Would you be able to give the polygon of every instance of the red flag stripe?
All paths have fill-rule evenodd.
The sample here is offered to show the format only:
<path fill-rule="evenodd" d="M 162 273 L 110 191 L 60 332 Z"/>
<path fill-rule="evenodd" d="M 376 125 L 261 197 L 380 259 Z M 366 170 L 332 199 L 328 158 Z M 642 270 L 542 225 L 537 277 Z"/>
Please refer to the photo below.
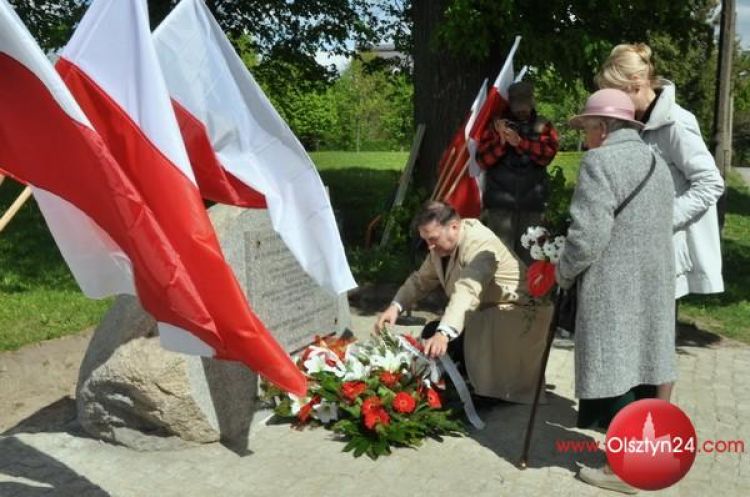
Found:
<path fill-rule="evenodd" d="M 266 201 L 264 196 L 241 181 L 224 168 L 219 161 L 211 144 L 205 125 L 173 98 L 172 103 L 193 170 L 201 192 L 204 198 L 226 204 L 249 208 L 266 208 Z"/>
<path fill-rule="evenodd" d="M 504 113 L 508 105 L 507 101 L 503 98 L 496 87 L 492 86 L 488 92 L 486 100 L 482 107 L 470 133 L 470 137 L 478 143 L 480 140 L 492 117 Z"/>
<path fill-rule="evenodd" d="M 440 185 L 436 199 L 444 201 L 452 205 L 461 216 L 467 218 L 478 218 L 481 213 L 481 197 L 478 184 L 468 173 L 468 168 L 463 168 L 469 157 L 466 145 L 464 130 L 466 122 L 464 121 L 452 138 L 450 145 L 441 158 L 438 167 Z M 455 149 L 456 153 L 451 156 L 450 149 Z"/>
<path fill-rule="evenodd" d="M 12 123 L 12 131 L 0 134 L 0 164 L 12 169 L 9 173 L 39 188 L 53 193 L 73 204 L 98 224 L 131 259 L 136 288 L 145 309 L 157 319 L 192 331 L 208 344 L 220 344 L 214 324 L 184 268 L 152 213 L 110 154 L 100 136 L 88 127 L 73 120 L 59 105 L 42 82 L 22 64 L 0 52 L 0 122 Z M 163 299 L 164 287 L 170 288 L 170 299 Z M 5 138 L 13 143 L 4 143 Z"/>
<path fill-rule="evenodd" d="M 175 248 L 219 330 L 230 331 L 221 335 L 223 343 L 206 342 L 215 349 L 217 358 L 243 361 L 252 369 L 288 391 L 301 395 L 306 391 L 305 380 L 301 373 L 291 362 L 288 356 L 250 309 L 243 292 L 225 261 L 196 185 L 174 165 L 151 142 L 118 104 L 79 68 L 62 57 L 57 64 L 58 71 L 94 127 L 99 133 L 120 165 L 147 202 Z M 291 367 L 278 367 L 283 364 Z"/>

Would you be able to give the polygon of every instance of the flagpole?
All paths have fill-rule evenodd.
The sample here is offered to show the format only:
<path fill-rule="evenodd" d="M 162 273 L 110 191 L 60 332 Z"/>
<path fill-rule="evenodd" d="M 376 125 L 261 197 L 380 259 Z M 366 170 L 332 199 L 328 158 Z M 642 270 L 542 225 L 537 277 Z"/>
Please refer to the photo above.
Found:
<path fill-rule="evenodd" d="M 447 180 L 445 179 L 449 174 L 449 172 L 452 167 L 452 163 L 456 152 L 456 147 L 451 147 L 451 150 L 449 154 L 448 158 L 445 163 L 446 165 L 444 169 L 440 172 L 434 189 L 430 198 L 433 200 L 437 199 L 437 194 L 443 187 L 443 183 Z"/>
<path fill-rule="evenodd" d="M 456 158 L 451 166 L 452 173 L 449 177 L 443 184 L 441 189 L 436 198 L 439 200 L 443 200 L 449 197 L 451 195 L 445 193 L 449 190 L 451 194 L 457 183 L 461 178 L 465 172 L 466 168 L 465 164 L 463 169 L 456 174 L 455 175 L 456 165 L 461 163 L 462 161 L 465 162 L 464 158 L 468 153 L 465 146 L 461 153 Z M 448 184 L 451 185 L 449 189 Z"/>
<path fill-rule="evenodd" d="M 460 154 L 459 156 L 453 156 L 451 162 L 446 164 L 445 170 L 445 174 L 443 175 L 441 183 L 434 193 L 434 200 L 442 200 L 446 187 L 455 173 L 456 166 L 460 158 Z"/>
<path fill-rule="evenodd" d="M 470 160 L 467 159 L 459 174 L 455 179 L 451 187 L 445 195 L 444 198 L 447 199 L 451 196 L 463 177 L 468 167 Z"/>
<path fill-rule="evenodd" d="M 7 226 L 16 214 L 25 203 L 32 194 L 31 190 L 29 186 L 27 186 L 16 199 L 13 203 L 0 219 L 0 233 Z"/>

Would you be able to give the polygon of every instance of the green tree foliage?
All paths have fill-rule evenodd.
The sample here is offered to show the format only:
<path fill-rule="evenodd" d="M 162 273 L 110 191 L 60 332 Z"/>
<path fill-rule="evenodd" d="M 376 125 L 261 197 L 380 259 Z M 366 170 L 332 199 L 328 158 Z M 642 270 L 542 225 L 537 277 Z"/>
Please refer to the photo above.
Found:
<path fill-rule="evenodd" d="M 454 53 L 480 61 L 493 53 L 494 46 L 510 46 L 514 35 L 524 36 L 521 58 L 524 63 L 539 67 L 553 66 L 565 79 L 573 80 L 580 76 L 589 81 L 601 61 L 613 44 L 654 38 L 660 34 L 670 34 L 678 47 L 685 49 L 697 43 L 711 43 L 713 36 L 712 28 L 707 21 L 710 11 L 717 5 L 717 0 L 688 0 L 677 2 L 670 0 L 634 0 L 627 2 L 613 1 L 526 0 L 521 2 L 510 0 L 451 0 L 446 3 L 443 22 L 437 32 L 437 40 Z"/>
<path fill-rule="evenodd" d="M 588 92 L 594 88 L 593 77 L 613 46 L 619 43 L 649 41 L 661 35 L 670 36 L 671 42 L 682 53 L 697 44 L 713 45 L 713 29 L 707 19 L 717 0 L 689 0 L 678 2 L 671 0 L 594 1 L 544 0 L 414 0 L 411 6 L 413 29 L 415 97 L 415 121 L 426 123 L 428 129 L 417 165 L 416 175 L 418 184 L 431 185 L 435 180 L 435 165 L 455 130 L 463 118 L 483 78 L 494 78 L 515 36 L 524 37 L 515 61 L 517 67 L 524 65 L 540 69 L 553 69 L 564 89 L 576 88 L 580 79 Z M 706 68 L 704 60 L 694 67 Z M 682 100 L 690 109 L 694 106 Z"/>
<path fill-rule="evenodd" d="M 712 130 L 712 126 L 717 56 L 716 49 L 712 39 L 697 39 L 685 46 L 681 46 L 674 35 L 659 33 L 651 36 L 644 41 L 648 42 L 654 53 L 654 61 L 657 74 L 675 83 L 677 90 L 677 101 L 696 115 L 700 124 L 704 139 L 709 141 Z"/>
<path fill-rule="evenodd" d="M 750 51 L 742 51 L 738 50 L 734 62 L 734 99 L 733 146 L 734 150 L 733 159 L 734 166 L 747 166 L 750 159 Z"/>
<path fill-rule="evenodd" d="M 580 78 L 575 80 L 571 83 L 566 83 L 553 67 L 542 69 L 535 69 L 531 71 L 527 78 L 535 83 L 535 90 L 537 106 L 537 111 L 552 122 L 559 134 L 561 150 L 576 150 L 580 148 L 581 135 L 578 131 L 571 128 L 568 124 L 570 117 L 580 112 L 586 99 L 587 93 Z"/>
<path fill-rule="evenodd" d="M 268 59 L 249 67 L 271 102 L 305 147 L 309 150 L 319 150 L 328 138 L 336 133 L 338 128 L 338 118 L 332 96 L 329 90 L 330 85 L 327 81 L 318 79 L 305 79 L 303 75 L 304 70 L 293 64 L 280 59 Z M 243 57 L 247 65 L 249 56 Z"/>
<path fill-rule="evenodd" d="M 81 0 L 36 0 L 32 2 L 27 0 L 8 0 L 42 48 L 49 51 L 62 47 L 69 40 L 75 26 L 83 15 L 86 7 Z"/>
<path fill-rule="evenodd" d="M 354 59 L 342 73 L 331 89 L 332 98 L 335 106 L 339 124 L 336 135 L 330 137 L 329 145 L 335 148 L 360 151 L 364 149 L 368 150 L 401 149 L 407 146 L 412 134 L 413 125 L 411 100 L 413 89 L 407 75 L 399 72 L 392 72 L 387 68 L 371 68 L 360 59 Z M 371 59 L 371 55 L 365 54 L 365 59 Z"/>

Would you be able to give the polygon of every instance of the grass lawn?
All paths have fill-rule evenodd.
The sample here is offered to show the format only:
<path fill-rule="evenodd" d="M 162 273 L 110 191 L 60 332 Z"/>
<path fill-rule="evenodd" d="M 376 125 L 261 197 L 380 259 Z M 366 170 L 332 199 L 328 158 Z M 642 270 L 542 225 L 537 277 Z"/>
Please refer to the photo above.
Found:
<path fill-rule="evenodd" d="M 0 351 L 16 349 L 24 345 L 77 332 L 97 324 L 111 304 L 112 298 L 98 301 L 89 299 L 81 293 L 50 234 L 32 197 L 0 235 Z M 347 245 L 361 245 L 367 225 L 370 220 L 389 206 L 402 169 L 408 157 L 408 152 L 316 152 L 311 156 L 320 169 L 323 180 L 329 186 L 334 205 L 344 225 Z M 23 188 L 7 178 L 0 188 L 0 212 L 4 212 Z"/>
<path fill-rule="evenodd" d="M 30 200 L 6 229 L 0 235 L 0 350 L 12 350 L 27 344 L 76 332 L 97 324 L 112 300 L 93 301 L 82 295 L 61 256 L 34 202 Z M 355 272 L 383 274 L 377 267 L 363 268 L 372 257 L 361 251 L 368 223 L 390 206 L 401 171 L 408 157 L 406 152 L 317 152 L 310 154 L 319 169 L 324 182 L 329 187 L 333 205 L 344 231 L 344 239 Z M 734 172 L 729 178 L 729 210 L 723 235 L 724 269 L 726 292 L 715 296 L 689 296 L 680 306 L 680 320 L 693 323 L 700 328 L 750 343 L 750 211 L 750 190 Z M 580 152 L 559 153 L 553 164 L 561 167 L 571 190 L 577 174 Z M 0 208 L 3 212 L 22 188 L 7 179 L 0 189 Z M 382 257 L 405 258 L 402 254 L 378 254 Z M 393 267 L 403 262 L 395 261 Z"/>
<path fill-rule="evenodd" d="M 13 350 L 26 344 L 70 334 L 97 324 L 111 303 L 110 299 L 95 301 L 87 298 L 80 291 L 58 250 L 32 197 L 0 235 L 0 350 Z M 0 211 L 4 212 L 23 188 L 7 178 L 0 188 Z"/>
<path fill-rule="evenodd" d="M 311 156 L 319 170 L 323 182 L 328 186 L 331 198 L 337 217 L 343 228 L 344 242 L 347 247 L 363 246 L 368 224 L 378 215 L 389 209 L 394 198 L 401 172 L 408 158 L 408 152 L 313 152 Z"/>
<path fill-rule="evenodd" d="M 737 172 L 731 172 L 727 180 L 728 192 L 728 210 L 722 235 L 723 269 L 725 292 L 715 295 L 691 295 L 681 299 L 679 307 L 679 318 L 681 322 L 695 325 L 699 329 L 717 333 L 750 344 L 750 189 Z M 581 154 L 576 152 L 564 152 L 557 155 L 554 164 L 561 167 L 571 188 L 575 182 Z"/>
<path fill-rule="evenodd" d="M 704 296 L 691 295 L 681 300 L 680 307 L 680 319 L 694 324 L 699 328 L 715 332 L 750 344 L 750 190 L 737 172 L 731 172 L 728 178 L 727 184 L 729 192 L 727 213 L 722 236 L 723 270 L 726 291 L 721 294 Z"/>

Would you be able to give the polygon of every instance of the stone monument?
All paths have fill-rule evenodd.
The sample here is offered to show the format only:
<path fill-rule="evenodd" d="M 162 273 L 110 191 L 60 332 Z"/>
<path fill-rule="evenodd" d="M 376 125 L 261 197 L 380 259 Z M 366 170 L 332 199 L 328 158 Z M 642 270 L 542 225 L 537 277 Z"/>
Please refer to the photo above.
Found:
<path fill-rule="evenodd" d="M 120 296 L 97 328 L 82 363 L 76 393 L 79 422 L 87 432 L 95 437 L 141 450 L 173 449 L 203 443 L 220 441 L 240 454 L 245 452 L 251 425 L 257 410 L 258 376 L 241 364 L 173 353 L 160 348 L 155 322 L 140 306 L 134 297 Z M 340 333 L 351 323 L 346 295 L 334 296 L 318 286 L 302 269 L 273 228 L 267 211 L 215 205 L 209 211 L 225 256 L 247 296 L 253 310 L 287 351 L 291 353 L 307 345 L 315 334 Z"/>

